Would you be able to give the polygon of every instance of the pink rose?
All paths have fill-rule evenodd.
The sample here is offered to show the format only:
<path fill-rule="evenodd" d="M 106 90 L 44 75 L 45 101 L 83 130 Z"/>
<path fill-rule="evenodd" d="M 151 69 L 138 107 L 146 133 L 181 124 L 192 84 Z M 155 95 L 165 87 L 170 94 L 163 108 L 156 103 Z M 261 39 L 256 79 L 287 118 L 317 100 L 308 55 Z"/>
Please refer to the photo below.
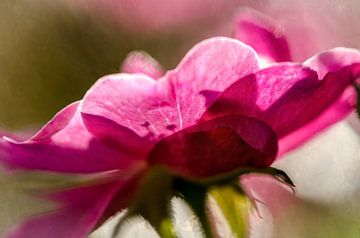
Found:
<path fill-rule="evenodd" d="M 92 186 L 71 189 L 47 194 L 48 198 L 61 204 L 59 210 L 33 218 L 12 231 L 9 237 L 86 237 L 99 222 L 113 213 L 130 205 L 142 185 L 142 179 L 154 166 L 161 166 L 177 177 L 191 181 L 209 178 L 231 172 L 240 168 L 267 168 L 280 155 L 304 142 L 318 131 L 342 118 L 354 109 L 354 91 L 351 85 L 360 74 L 360 52 L 354 49 L 338 48 L 316 55 L 303 63 L 277 62 L 289 59 L 285 38 L 280 37 L 259 24 L 245 25 L 245 32 L 253 35 L 239 37 L 249 41 L 253 48 L 235 39 L 220 37 L 205 40 L 192 48 L 175 69 L 164 73 L 157 62 L 140 53 L 130 56 L 123 65 L 123 71 L 130 72 L 105 76 L 92 86 L 81 101 L 71 104 L 61 111 L 32 138 L 24 142 L 17 142 L 4 136 L 0 141 L 0 158 L 9 169 L 41 170 L 65 173 L 84 173 L 106 172 L 111 175 L 108 179 Z M 259 56 L 254 49 L 259 51 Z"/>

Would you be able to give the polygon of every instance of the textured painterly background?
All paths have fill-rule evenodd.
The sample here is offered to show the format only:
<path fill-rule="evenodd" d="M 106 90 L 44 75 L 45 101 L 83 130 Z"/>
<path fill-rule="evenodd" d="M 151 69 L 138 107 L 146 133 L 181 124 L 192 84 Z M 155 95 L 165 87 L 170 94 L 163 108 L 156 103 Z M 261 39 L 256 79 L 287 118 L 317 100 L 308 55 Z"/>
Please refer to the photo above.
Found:
<path fill-rule="evenodd" d="M 215 4 L 208 18 L 192 18 L 191 21 L 178 22 L 161 26 L 144 25 L 141 21 L 125 14 L 122 18 L 116 18 L 116 14 L 103 10 L 99 11 L 63 0 L 52 1 L 38 0 L 0 0 L 0 128 L 15 131 L 25 135 L 35 130 L 61 108 L 71 102 L 80 99 L 85 92 L 100 76 L 118 71 L 122 60 L 131 50 L 145 50 L 167 68 L 174 67 L 186 51 L 194 42 L 212 35 L 231 35 L 231 21 L 241 6 L 252 7 L 277 19 L 288 36 L 294 58 L 300 61 L 319 51 L 338 46 L 343 46 L 360 48 L 360 2 L 356 0 L 299 0 L 289 1 L 281 0 L 229 1 L 220 11 Z M 256 237 L 358 237 L 360 233 L 360 207 L 358 203 L 360 196 L 360 126 L 354 114 L 346 121 L 323 133 L 313 141 L 276 164 L 290 175 L 297 187 L 297 199 L 290 199 L 289 206 L 279 206 L 279 215 L 274 219 L 263 206 L 263 218 L 254 220 L 251 234 Z M 26 197 L 19 196 L 6 181 L 0 178 L 0 185 L 4 188 L 0 192 L 0 208 L 2 215 L 0 229 L 10 226 L 23 216 L 47 205 L 38 203 Z M 17 205 L 16 209 L 10 207 L 8 200 Z M 162 20 L 170 19 L 171 15 L 162 15 Z M 159 14 L 167 14 L 161 10 Z"/>

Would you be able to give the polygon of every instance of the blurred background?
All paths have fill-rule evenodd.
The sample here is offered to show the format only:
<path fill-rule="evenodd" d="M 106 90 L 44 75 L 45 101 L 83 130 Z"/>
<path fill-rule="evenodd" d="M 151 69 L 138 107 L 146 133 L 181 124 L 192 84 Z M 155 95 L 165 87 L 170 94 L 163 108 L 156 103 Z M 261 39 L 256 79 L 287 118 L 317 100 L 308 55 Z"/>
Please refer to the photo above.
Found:
<path fill-rule="evenodd" d="M 231 36 L 233 19 L 244 7 L 251 7 L 277 19 L 289 40 L 293 59 L 302 61 L 316 52 L 337 46 L 360 47 L 360 29 L 357 25 L 360 19 L 360 5 L 357 0 L 307 0 L 303 1 L 297 0 L 289 2 L 285 0 L 257 0 L 253 1 L 239 0 L 175 0 L 171 1 L 161 0 L 35 0 L 1 0 L 0 5 L 0 78 L 0 127 L 8 129 L 24 129 L 38 126 L 49 120 L 54 113 L 70 102 L 80 99 L 86 90 L 102 75 L 117 72 L 122 61 L 131 50 L 145 50 L 168 69 L 174 67 L 193 44 L 210 36 L 223 35 Z"/>
<path fill-rule="evenodd" d="M 11 131 L 33 131 L 50 119 L 60 109 L 71 102 L 81 99 L 88 88 L 101 76 L 119 71 L 121 63 L 129 52 L 136 50 L 144 50 L 156 59 L 167 69 L 173 68 L 192 45 L 198 41 L 211 36 L 222 35 L 231 36 L 233 19 L 242 11 L 251 8 L 266 14 L 278 21 L 288 39 L 292 56 L 297 61 L 301 61 L 320 51 L 339 46 L 360 48 L 360 2 L 356 0 L 220 0 L 74 0 L 0 0 L 0 128 Z M 311 143 L 290 155 L 288 159 L 279 161 L 276 165 L 286 171 L 294 180 L 297 186 L 297 200 L 289 199 L 297 205 L 284 208 L 280 219 L 272 219 L 270 213 L 254 225 L 254 237 L 295 237 L 360 237 L 360 207 L 358 203 L 360 196 L 360 148 L 359 123 L 355 116 L 319 136 Z M 276 198 L 271 193 L 265 196 Z"/>

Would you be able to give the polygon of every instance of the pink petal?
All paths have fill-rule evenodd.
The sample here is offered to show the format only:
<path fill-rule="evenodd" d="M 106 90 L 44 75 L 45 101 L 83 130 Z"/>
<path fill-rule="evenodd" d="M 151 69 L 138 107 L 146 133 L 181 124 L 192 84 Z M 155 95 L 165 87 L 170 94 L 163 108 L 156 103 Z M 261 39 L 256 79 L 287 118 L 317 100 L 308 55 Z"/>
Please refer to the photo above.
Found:
<path fill-rule="evenodd" d="M 57 210 L 36 216 L 30 218 L 7 235 L 8 238 L 50 238 L 77 238 L 86 237 L 95 227 L 109 203 L 118 190 L 124 185 L 118 182 L 111 183 L 89 187 L 79 188 L 57 193 L 51 195 L 52 200 L 56 201 L 60 207 Z"/>
<path fill-rule="evenodd" d="M 360 51 L 355 49 L 347 48 L 334 48 L 334 49 L 318 54 L 305 61 L 304 65 L 309 67 L 318 72 L 319 78 L 324 78 L 328 72 L 334 72 L 339 70 L 346 66 L 350 66 L 355 63 L 360 63 Z M 354 76 L 358 73 L 354 72 Z"/>
<path fill-rule="evenodd" d="M 228 115 L 203 122 L 174 134 L 166 138 L 157 144 L 151 152 L 149 158 L 151 163 L 163 165 L 181 176 L 194 178 L 211 176 L 232 171 L 241 168 L 269 166 L 275 158 L 277 151 L 277 142 L 276 137 L 272 130 L 265 124 L 253 118 L 246 117 L 239 115 Z"/>
<path fill-rule="evenodd" d="M 173 92 L 176 96 L 177 103 L 177 107 L 180 117 L 180 128 L 184 128 L 192 125 L 200 118 L 207 108 L 219 95 L 219 94 L 233 83 L 239 79 L 258 70 L 258 59 L 256 53 L 253 49 L 237 40 L 221 37 L 206 40 L 200 43 L 190 50 L 175 70 L 171 71 L 167 76 L 173 87 Z"/>
<path fill-rule="evenodd" d="M 86 123 L 87 129 L 98 139 L 103 143 L 111 147 L 135 158 L 140 159 L 145 159 L 148 152 L 154 144 L 145 138 L 141 137 L 128 128 L 120 125 L 115 122 L 104 117 L 94 115 L 90 114 L 82 113 L 82 117 Z"/>
<path fill-rule="evenodd" d="M 315 71 L 297 64 L 286 63 L 273 66 L 262 70 L 254 74 L 241 79 L 225 90 L 218 100 L 211 106 L 204 118 L 210 117 L 223 114 L 230 114 L 237 113 L 258 118 L 263 120 L 271 126 L 280 137 L 284 130 L 288 131 L 295 126 L 294 123 L 304 118 L 298 116 L 302 111 L 308 99 L 307 97 L 303 97 L 307 92 L 310 96 L 314 88 L 313 85 L 319 82 Z"/>
<path fill-rule="evenodd" d="M 164 72 L 161 65 L 153 58 L 148 54 L 146 52 L 140 51 L 134 51 L 130 53 L 129 53 L 122 65 L 120 71 L 126 73 L 142 73 L 147 75 L 155 79 L 159 78 L 164 75 Z"/>
<path fill-rule="evenodd" d="M 300 200 L 292 192 L 289 187 L 288 187 L 273 177 L 268 175 L 254 174 L 247 175 L 241 176 L 241 183 L 242 187 L 247 194 L 255 200 L 254 202 L 259 202 L 266 205 L 266 207 L 274 218 L 277 218 L 282 212 L 286 212 L 285 208 L 289 209 L 293 203 Z"/>
<path fill-rule="evenodd" d="M 234 34 L 234 38 L 238 39 L 252 47 L 253 47 L 258 54 L 268 60 L 274 62 L 291 61 L 290 52 L 287 41 L 282 31 L 281 27 L 277 25 L 276 20 L 270 18 L 264 15 L 259 12 L 251 11 L 246 12 L 242 12 L 237 18 L 235 24 Z"/>
<path fill-rule="evenodd" d="M 343 94 L 345 90 L 351 86 L 351 83 L 358 77 L 353 73 L 352 68 L 343 68 L 343 69 L 333 73 L 328 73 L 324 79 L 320 80 L 309 80 L 309 82 L 303 81 L 297 85 L 296 85 L 283 96 L 266 111 L 266 115 L 264 115 L 265 121 L 274 126 L 274 130 L 278 132 L 279 137 L 286 135 L 303 126 L 310 122 L 333 105 Z M 278 118 L 281 112 L 283 115 L 283 119 Z"/>
<path fill-rule="evenodd" d="M 355 93 L 352 87 L 350 86 L 343 92 L 333 104 L 327 107 L 325 111 L 304 126 L 292 133 L 281 139 L 279 143 L 279 154 L 280 156 L 293 149 L 301 145 L 306 141 L 312 138 L 317 133 L 325 129 L 330 125 L 346 117 L 350 112 L 354 110 L 355 104 Z M 354 49 L 340 48 L 335 48 L 335 49 L 319 54 L 307 60 L 304 64 L 316 70 L 321 77 L 330 78 L 339 78 L 345 80 L 349 78 L 354 80 L 360 76 L 360 52 Z M 358 62 L 357 65 L 353 63 Z"/>
<path fill-rule="evenodd" d="M 126 143 L 122 135 L 131 134 L 128 130 L 133 131 L 135 135 L 131 140 L 137 141 L 136 135 L 150 141 L 155 142 L 162 138 L 193 124 L 198 120 L 212 101 L 217 97 L 219 93 L 239 78 L 253 72 L 258 69 L 256 53 L 249 47 L 236 40 L 221 37 L 204 41 L 195 46 L 185 57 L 176 69 L 167 73 L 164 77 L 156 81 L 143 74 L 119 74 L 107 76 L 99 80 L 85 95 L 81 110 L 85 124 L 92 133 L 99 138 L 107 135 L 119 144 Z M 134 141 L 133 146 L 139 143 Z"/>
<path fill-rule="evenodd" d="M 220 115 L 238 113 L 249 116 L 253 116 L 265 122 L 272 127 L 280 139 L 285 136 L 308 124 L 319 116 L 325 111 L 329 109 L 328 115 L 317 122 L 323 123 L 308 131 L 312 134 L 316 133 L 318 129 L 322 128 L 334 122 L 334 118 L 326 117 L 334 113 L 341 113 L 335 116 L 338 119 L 342 118 L 350 110 L 346 109 L 334 108 L 330 109 L 332 105 L 343 105 L 344 101 L 343 94 L 346 89 L 351 86 L 351 82 L 358 77 L 359 73 L 358 64 L 343 68 L 336 72 L 328 73 L 322 81 L 318 79 L 316 73 L 310 69 L 297 64 L 280 64 L 275 66 L 262 70 L 255 74 L 244 78 L 240 80 L 227 89 L 221 96 L 219 100 L 214 103 L 203 119 L 210 118 L 215 115 Z M 346 102 L 350 97 L 346 97 Z"/>
<path fill-rule="evenodd" d="M 318 133 L 325 129 L 329 126 L 345 118 L 350 112 L 354 110 L 354 106 L 353 99 L 354 93 L 352 88 L 350 88 L 345 91 L 341 97 L 318 116 L 309 122 L 299 129 L 283 137 L 279 141 L 279 151 L 278 155 L 279 157 L 296 148 L 302 145 L 309 140 Z"/>
<path fill-rule="evenodd" d="M 135 133 L 131 138 L 143 137 L 151 141 L 158 139 L 173 132 L 174 129 L 179 127 L 179 121 L 177 112 L 175 99 L 172 93 L 169 89 L 169 84 L 163 80 L 156 81 L 146 75 L 136 74 L 119 74 L 106 76 L 98 81 L 86 94 L 81 109 L 84 121 L 88 129 L 96 136 L 108 135 L 109 136 L 113 135 L 130 134 L 129 130 Z M 117 140 L 120 144 L 126 138 L 118 138 Z"/>
<path fill-rule="evenodd" d="M 16 168 L 40 170 L 45 170 L 61 172 L 73 172 L 77 173 L 84 172 L 94 172 L 111 170 L 128 168 L 128 166 L 132 165 L 138 161 L 131 156 L 110 147 L 104 144 L 92 136 L 86 129 L 83 124 L 79 111 L 75 114 L 64 128 L 56 133 L 58 126 L 62 124 L 57 122 L 69 121 L 61 116 L 62 112 L 59 114 L 35 136 L 36 140 L 31 140 L 20 143 L 7 138 L 0 138 L 0 160 L 10 168 Z"/>
<path fill-rule="evenodd" d="M 71 120 L 75 114 L 80 103 L 79 101 L 71 104 L 66 107 L 55 115 L 52 120 L 51 120 L 34 135 L 34 136 L 30 139 L 34 141 L 46 139 L 59 131 L 68 125 Z"/>

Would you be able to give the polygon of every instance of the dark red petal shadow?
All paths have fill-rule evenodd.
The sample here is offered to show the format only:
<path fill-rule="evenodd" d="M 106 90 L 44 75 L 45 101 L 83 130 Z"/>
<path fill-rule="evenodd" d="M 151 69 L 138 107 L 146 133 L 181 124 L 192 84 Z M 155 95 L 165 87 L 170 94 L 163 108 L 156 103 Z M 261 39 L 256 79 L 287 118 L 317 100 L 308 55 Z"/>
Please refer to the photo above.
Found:
<path fill-rule="evenodd" d="M 265 124 L 255 119 L 239 115 L 229 115 L 210 120 L 176 133 L 162 140 L 154 147 L 149 156 L 150 163 L 163 165 L 170 170 L 183 177 L 198 178 L 202 178 L 217 175 L 235 170 L 241 168 L 253 167 L 257 168 L 269 166 L 275 158 L 277 151 L 277 142 L 276 137 L 272 130 Z"/>

